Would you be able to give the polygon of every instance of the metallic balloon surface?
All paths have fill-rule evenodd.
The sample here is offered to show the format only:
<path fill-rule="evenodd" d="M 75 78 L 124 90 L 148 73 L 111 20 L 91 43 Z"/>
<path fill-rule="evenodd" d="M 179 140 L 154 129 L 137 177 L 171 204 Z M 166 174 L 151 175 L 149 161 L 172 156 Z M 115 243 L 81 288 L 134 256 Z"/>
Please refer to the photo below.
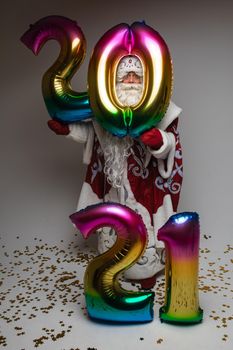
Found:
<path fill-rule="evenodd" d="M 201 321 L 203 317 L 203 311 L 199 308 L 198 287 L 198 269 L 199 247 L 200 232 L 199 225 L 199 218 L 197 213 L 187 212 L 182 213 L 171 216 L 167 222 L 158 232 L 158 239 L 163 241 L 165 243 L 166 253 L 166 260 L 165 275 L 166 279 L 165 294 L 165 304 L 160 310 L 160 319 L 165 322 L 172 323 L 179 323 L 188 324 L 197 323 Z"/>
<path fill-rule="evenodd" d="M 126 290 L 121 287 L 117 278 L 119 274 L 133 265 L 144 252 L 147 242 L 147 232 L 142 219 L 139 215 L 129 208 L 119 204 L 113 203 L 105 203 L 88 207 L 70 216 L 71 220 L 75 226 L 82 234 L 87 239 L 93 232 L 102 227 L 111 227 L 116 231 L 117 239 L 114 245 L 106 252 L 93 259 L 89 264 L 86 270 L 84 284 L 86 301 L 88 313 L 91 318 L 98 320 L 105 320 L 115 322 L 133 323 L 134 322 L 147 322 L 153 320 L 153 308 L 154 292 L 135 292 Z"/>
<path fill-rule="evenodd" d="M 159 121 L 163 118 L 169 104 L 172 90 L 172 64 L 170 54 L 167 45 L 158 32 L 157 32 L 143 22 L 135 22 L 130 26 L 126 24 L 120 24 L 114 27 L 104 34 L 95 47 L 90 61 L 88 75 L 89 94 L 91 107 L 97 120 L 106 130 L 119 137 L 123 137 L 129 135 L 132 137 L 137 137 L 145 131 L 157 125 Z M 131 55 L 139 59 L 143 68 L 143 92 L 142 97 L 136 105 L 130 106 L 123 106 L 117 98 L 116 91 L 116 76 L 117 68 L 123 57 Z"/>
<path fill-rule="evenodd" d="M 59 56 L 53 65 L 47 71 L 43 76 L 42 85 L 42 89 L 44 100 L 50 116 L 63 122 L 70 122 L 82 120 L 92 117 L 92 111 L 89 104 L 89 98 L 87 92 L 76 92 L 72 90 L 70 83 L 72 78 L 84 59 L 86 46 L 85 38 L 81 30 L 75 22 L 67 18 L 60 16 L 49 16 L 39 20 L 26 31 L 20 39 L 36 56 L 43 46 L 48 40 L 53 39 L 59 42 L 61 48 Z"/>

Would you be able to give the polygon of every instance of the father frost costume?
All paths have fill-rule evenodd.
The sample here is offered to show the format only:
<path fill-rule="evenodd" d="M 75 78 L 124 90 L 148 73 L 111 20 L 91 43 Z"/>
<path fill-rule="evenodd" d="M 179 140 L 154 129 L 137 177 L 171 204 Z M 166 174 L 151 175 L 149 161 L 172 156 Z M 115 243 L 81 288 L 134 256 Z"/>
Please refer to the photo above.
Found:
<path fill-rule="evenodd" d="M 77 210 L 83 209 L 90 205 L 106 202 L 116 202 L 128 206 L 140 214 L 144 221 L 148 232 L 148 242 L 146 250 L 140 260 L 128 270 L 124 274 L 127 279 L 144 281 L 149 280 L 165 267 L 163 243 L 157 240 L 157 232 L 160 227 L 165 224 L 169 217 L 176 212 L 182 183 L 182 153 L 177 129 L 178 119 L 181 109 L 171 102 L 161 122 L 156 127 L 143 133 L 137 140 L 130 137 L 118 138 L 102 128 L 94 119 L 88 122 L 81 122 L 64 126 L 67 130 L 67 137 L 84 144 L 83 162 L 88 165 L 86 177 L 80 195 Z M 143 87 L 142 66 L 136 57 L 128 56 L 123 59 L 117 72 L 116 94 L 121 104 L 130 106 L 138 103 L 141 97 Z M 104 228 L 98 231 L 98 247 L 99 253 L 103 253 L 111 247 L 115 241 L 115 234 L 112 228 Z M 49 126 L 53 131 L 63 134 L 51 125 L 58 122 L 50 121 Z M 153 282 L 146 286 L 150 288 Z"/>

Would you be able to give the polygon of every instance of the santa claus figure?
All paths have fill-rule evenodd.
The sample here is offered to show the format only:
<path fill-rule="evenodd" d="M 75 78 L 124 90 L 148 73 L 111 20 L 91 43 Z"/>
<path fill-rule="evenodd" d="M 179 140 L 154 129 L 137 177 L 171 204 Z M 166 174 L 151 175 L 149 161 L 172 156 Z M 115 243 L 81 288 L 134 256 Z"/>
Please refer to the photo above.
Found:
<path fill-rule="evenodd" d="M 117 70 L 116 82 L 117 80 L 116 89 L 116 94 L 119 101 L 123 106 L 133 106 L 137 104 L 141 100 L 143 92 L 143 71 L 141 63 L 139 59 L 135 56 L 126 56 L 121 60 Z"/>
<path fill-rule="evenodd" d="M 137 140 L 128 136 L 121 138 L 114 136 L 100 126 L 95 119 L 89 122 L 79 122 L 67 125 L 51 119 L 48 123 L 49 127 L 57 134 L 64 135 L 84 145 L 83 162 L 88 165 L 86 176 L 79 199 L 77 210 L 83 209 L 89 205 L 111 201 L 120 203 L 131 208 L 142 216 L 148 232 L 148 242 L 146 250 L 140 260 L 125 273 L 125 278 L 129 280 L 138 280 L 144 289 L 152 288 L 155 283 L 157 274 L 164 269 L 164 248 L 162 242 L 157 241 L 157 232 L 160 227 L 165 224 L 169 217 L 176 212 L 182 183 L 182 153 L 177 129 L 178 117 L 182 110 L 171 101 L 167 111 L 160 123 L 150 130 L 143 133 Z M 141 100 L 143 92 L 143 72 L 141 63 L 136 56 L 126 56 L 121 60 L 116 73 L 116 96 L 122 106 L 134 106 Z M 116 237 L 114 230 L 107 228 L 103 228 L 98 233 L 98 245 L 99 253 L 103 253 L 113 245 Z"/>

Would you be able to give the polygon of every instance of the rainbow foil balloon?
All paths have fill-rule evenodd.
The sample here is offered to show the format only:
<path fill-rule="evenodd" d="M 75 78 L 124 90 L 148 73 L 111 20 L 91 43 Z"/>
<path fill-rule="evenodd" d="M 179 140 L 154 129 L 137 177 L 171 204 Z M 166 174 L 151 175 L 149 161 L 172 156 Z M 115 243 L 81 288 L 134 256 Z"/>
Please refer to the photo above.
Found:
<path fill-rule="evenodd" d="M 87 208 L 75 213 L 70 216 L 71 220 L 75 226 L 82 234 L 86 238 L 99 228 L 108 226 L 113 228 L 117 235 L 117 239 L 114 245 L 106 252 L 93 259 L 89 264 L 86 270 L 84 281 L 84 285 L 87 309 L 90 317 L 95 320 L 100 320 L 125 323 L 146 322 L 153 320 L 153 308 L 154 292 L 135 292 L 126 290 L 121 287 L 118 280 L 119 274 L 133 265 L 140 257 L 144 252 L 147 242 L 147 232 L 142 219 L 139 215 L 129 208 L 119 204 L 113 203 L 105 203 L 87 207 Z"/>
<path fill-rule="evenodd" d="M 199 246 L 200 231 L 199 228 L 199 218 L 197 213 L 187 212 L 182 213 L 171 216 L 167 222 L 158 232 L 158 239 L 161 240 L 165 243 L 166 253 L 166 262 L 165 275 L 166 279 L 165 294 L 165 304 L 160 310 L 160 319 L 165 322 L 174 323 L 179 323 L 188 324 L 197 323 L 201 321 L 203 317 L 203 311 L 199 308 L 198 287 L 198 268 Z"/>
<path fill-rule="evenodd" d="M 171 59 L 168 48 L 165 42 L 159 34 L 143 22 L 135 22 L 130 26 L 126 24 L 121 24 L 114 27 L 107 32 L 99 41 L 96 45 L 89 64 L 88 78 L 90 103 L 95 116 L 99 123 L 106 129 L 113 134 L 122 137 L 129 134 L 132 137 L 137 137 L 145 131 L 157 125 L 164 115 L 170 101 L 172 86 L 172 68 Z M 120 102 L 116 92 L 117 84 L 117 73 L 124 61 L 125 57 L 138 62 L 135 64 L 136 68 L 142 67 L 143 77 L 143 90 L 141 98 L 135 105 L 125 105 Z"/>
<path fill-rule="evenodd" d="M 30 26 L 30 29 L 23 34 L 21 41 L 37 56 L 43 46 L 47 41 L 52 39 L 58 41 L 61 47 L 59 56 L 52 66 L 46 72 L 43 77 L 42 84 L 42 92 L 47 109 L 51 117 L 67 123 L 83 120 L 93 116 L 89 103 L 89 98 L 87 92 L 76 92 L 72 90 L 70 83 L 73 76 L 81 64 L 85 56 L 86 44 L 85 38 L 81 30 L 76 23 L 76 22 L 61 16 L 49 16 L 39 20 L 35 24 Z"/>

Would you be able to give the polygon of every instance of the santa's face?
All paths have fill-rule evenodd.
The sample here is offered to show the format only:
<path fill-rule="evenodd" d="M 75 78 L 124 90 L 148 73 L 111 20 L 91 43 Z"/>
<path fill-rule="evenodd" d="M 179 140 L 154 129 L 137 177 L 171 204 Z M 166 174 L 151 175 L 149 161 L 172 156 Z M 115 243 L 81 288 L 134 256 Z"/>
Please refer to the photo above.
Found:
<path fill-rule="evenodd" d="M 120 82 L 117 83 L 116 88 L 116 94 L 119 101 L 123 106 L 133 106 L 137 105 L 140 101 L 142 97 L 143 91 L 142 77 L 139 76 L 139 75 L 132 71 L 133 72 L 129 72 L 125 75 L 123 77 Z"/>

